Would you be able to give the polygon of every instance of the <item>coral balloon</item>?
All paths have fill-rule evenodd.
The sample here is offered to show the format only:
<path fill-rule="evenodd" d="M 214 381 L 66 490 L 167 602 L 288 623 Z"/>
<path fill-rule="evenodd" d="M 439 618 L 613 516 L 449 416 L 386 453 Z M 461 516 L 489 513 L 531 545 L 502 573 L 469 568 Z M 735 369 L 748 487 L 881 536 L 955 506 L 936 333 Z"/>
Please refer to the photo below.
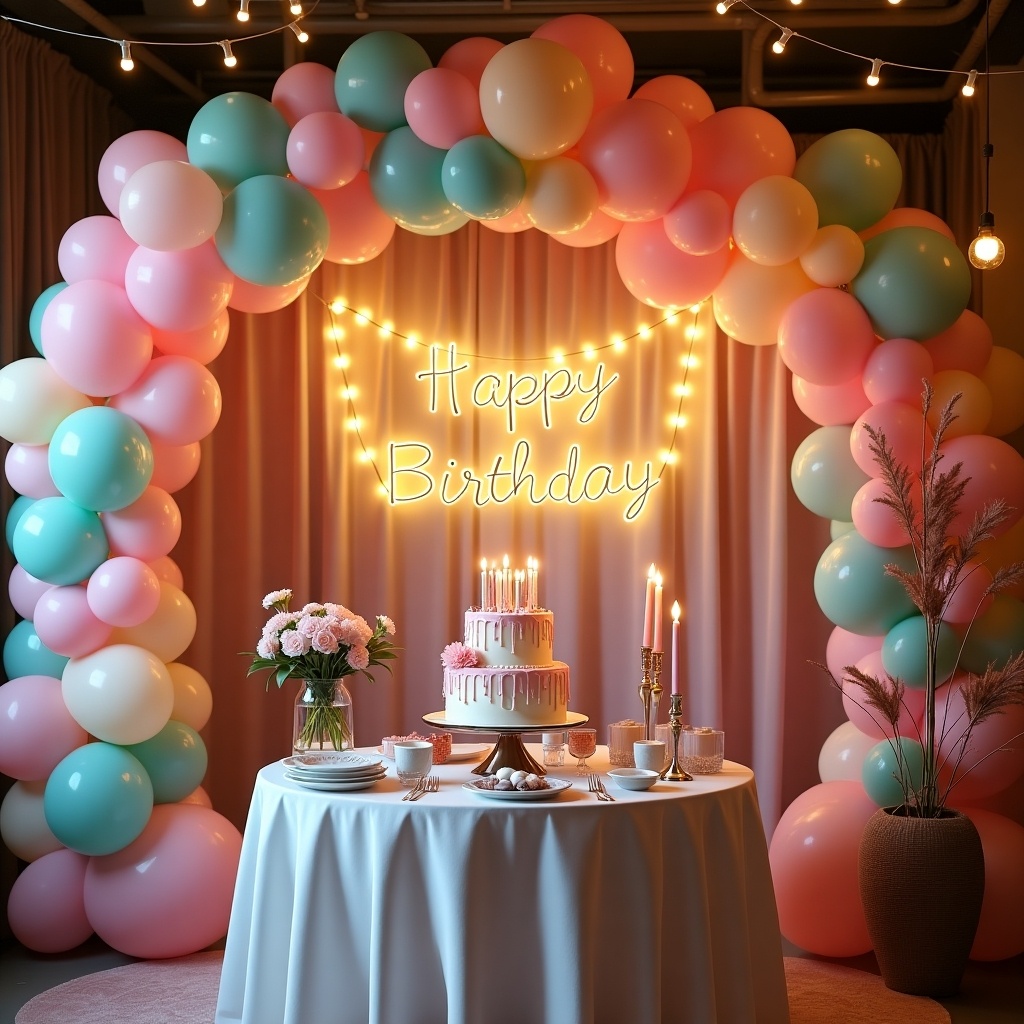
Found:
<path fill-rule="evenodd" d="M 931 408 L 928 414 L 928 423 L 933 430 L 937 427 L 941 411 L 954 395 L 959 394 L 960 398 L 955 407 L 956 418 L 948 425 L 944 436 L 948 438 L 984 432 L 991 418 L 993 406 L 992 396 L 985 384 L 974 374 L 960 370 L 942 370 L 935 373 L 932 379 L 934 394 Z"/>
<path fill-rule="evenodd" d="M 5 460 L 5 475 L 12 488 L 21 495 L 36 499 L 36 498 L 56 496 L 60 493 L 53 481 L 49 471 L 47 445 L 25 445 L 16 443 L 9 447 Z"/>
<path fill-rule="evenodd" d="M 792 378 L 792 391 L 797 405 L 804 414 L 815 423 L 824 426 L 852 424 L 871 404 L 864 392 L 859 375 L 845 382 L 834 385 L 824 385 L 814 384 L 794 374 Z"/>
<path fill-rule="evenodd" d="M 423 70 L 410 83 L 405 93 L 404 104 L 405 116 L 411 129 L 420 140 L 431 146 L 447 150 L 459 141 L 470 136 L 481 134 L 484 130 L 478 91 L 468 79 L 456 71 L 441 67 Z"/>
<path fill-rule="evenodd" d="M 103 525 L 112 556 L 130 556 L 149 562 L 168 554 L 180 538 L 181 524 L 180 512 L 176 503 L 169 493 L 151 484 L 136 502 L 122 510 L 104 514 Z"/>
<path fill-rule="evenodd" d="M 85 913 L 84 884 L 88 858 L 70 850 L 58 850 L 41 857 L 28 865 L 15 880 L 8 899 L 8 921 L 15 938 L 24 946 L 36 952 L 49 954 L 69 951 L 83 942 L 94 933 Z"/>
<path fill-rule="evenodd" d="M 127 955 L 149 959 L 175 957 L 203 950 L 226 934 L 241 845 L 241 835 L 225 818 L 210 809 L 189 805 L 162 805 L 154 808 L 149 823 L 135 842 L 111 856 L 93 859 L 87 868 L 84 892 L 87 917 L 102 940 Z"/>
<path fill-rule="evenodd" d="M 247 313 L 265 313 L 277 311 L 291 304 L 307 288 L 309 276 L 284 286 L 261 286 L 236 277 L 228 308 Z M 340 189 L 318 195 L 338 195 L 344 190 Z"/>
<path fill-rule="evenodd" d="M 209 323 L 195 330 L 175 332 L 153 329 L 154 350 L 163 355 L 181 355 L 195 360 L 205 365 L 213 361 L 223 350 L 227 341 L 230 325 L 229 312 L 225 308 Z"/>
<path fill-rule="evenodd" d="M 78 221 L 68 228 L 61 240 L 58 250 L 58 264 L 61 275 L 68 284 L 91 279 L 102 279 L 119 287 L 123 286 L 126 266 L 136 244 L 116 217 L 92 216 Z"/>
<path fill-rule="evenodd" d="M 361 264 L 373 259 L 387 248 L 395 232 L 396 224 L 381 208 L 374 197 L 368 173 L 361 170 L 351 183 L 337 190 L 312 192 L 325 211 L 330 228 L 330 238 L 324 259 L 329 262 L 344 264 Z"/>
<path fill-rule="evenodd" d="M 307 114 L 293 126 L 288 138 L 287 157 L 290 172 L 297 181 L 309 187 L 321 189 L 332 189 L 347 185 L 362 169 L 365 156 L 365 148 L 361 131 L 354 121 L 335 110 Z"/>
<path fill-rule="evenodd" d="M 675 75 L 663 75 L 647 80 L 634 92 L 633 97 L 656 101 L 671 110 L 679 119 L 685 128 L 689 129 L 714 114 L 714 106 L 709 96 L 697 83 L 686 77 Z"/>
<path fill-rule="evenodd" d="M 171 584 L 181 590 L 185 589 L 182 572 L 175 562 L 167 555 L 155 559 L 151 559 L 147 562 L 160 580 Z"/>
<path fill-rule="evenodd" d="M 591 174 L 581 162 L 567 157 L 555 157 L 532 164 L 527 174 L 523 201 L 526 214 L 532 224 L 541 230 L 554 235 L 567 234 L 578 230 L 589 222 L 598 205 L 598 188 Z"/>
<path fill-rule="evenodd" d="M 831 631 L 826 647 L 826 659 L 827 667 L 833 679 L 841 683 L 847 666 L 855 665 L 868 654 L 880 652 L 883 636 L 868 636 L 850 632 L 837 626 Z"/>
<path fill-rule="evenodd" d="M 46 822 L 43 805 L 46 782 L 41 780 L 28 782 L 17 781 L 11 786 L 0 805 L 0 838 L 13 855 L 19 859 L 30 863 L 51 852 L 63 848 L 63 844 L 55 837 Z"/>
<path fill-rule="evenodd" d="M 0 772 L 12 778 L 30 781 L 45 780 L 59 762 L 73 750 L 87 741 L 87 733 L 72 717 L 62 698 L 60 681 L 54 677 L 36 675 L 14 678 L 0 687 Z"/>
<path fill-rule="evenodd" d="M 325 65 L 308 61 L 294 64 L 284 70 L 274 83 L 270 102 L 283 117 L 288 126 L 292 127 L 308 114 L 338 111 L 335 93 L 335 71 Z"/>
<path fill-rule="evenodd" d="M 174 688 L 174 702 L 171 714 L 171 720 L 190 726 L 194 730 L 201 730 L 208 722 L 212 709 L 212 694 L 209 684 L 199 672 L 189 666 L 176 662 L 167 664 Z"/>
<path fill-rule="evenodd" d="M 511 234 L 528 230 L 533 227 L 526 214 L 524 206 L 521 204 L 509 213 L 496 219 L 489 219 L 481 222 L 485 227 L 498 233 Z M 597 210 L 595 215 L 601 211 Z M 565 238 L 572 236 L 561 236 Z"/>
<path fill-rule="evenodd" d="M 212 808 L 212 802 L 209 796 L 202 786 L 199 786 L 190 794 L 182 800 L 177 802 L 180 804 L 193 805 L 206 808 Z"/>
<path fill-rule="evenodd" d="M 109 145 L 101 158 L 98 169 L 98 184 L 101 197 L 108 210 L 115 216 L 119 215 L 121 191 L 128 180 L 140 167 L 152 162 L 162 160 L 188 160 L 186 145 L 172 136 L 159 131 L 141 130 L 124 134 Z"/>
<path fill-rule="evenodd" d="M 989 360 L 993 346 L 993 337 L 991 329 L 983 319 L 973 310 L 965 309 L 950 327 L 924 340 L 923 344 L 932 357 L 935 370 L 957 369 L 980 375 Z"/>
<path fill-rule="evenodd" d="M 223 200 L 218 184 L 203 170 L 185 161 L 157 161 L 138 169 L 126 182 L 120 196 L 120 219 L 124 229 L 134 242 L 153 250 L 170 251 L 189 249 L 201 244 L 214 236 L 222 216 Z"/>
<path fill-rule="evenodd" d="M 151 484 L 169 493 L 173 493 L 183 488 L 196 476 L 201 460 L 201 447 L 198 441 L 185 445 L 177 446 L 151 442 L 154 466 Z"/>
<path fill-rule="evenodd" d="M 497 40 L 487 37 L 474 36 L 461 39 L 448 48 L 438 61 L 438 67 L 456 71 L 468 80 L 477 92 L 483 72 L 490 60 L 505 45 Z"/>
<path fill-rule="evenodd" d="M 850 722 L 873 741 L 892 737 L 891 726 L 878 711 L 867 703 L 862 687 L 850 678 L 843 677 L 842 698 L 843 708 Z M 907 689 L 904 693 L 901 710 L 897 723 L 898 735 L 914 738 L 920 735 L 919 723 L 925 707 L 925 694 L 923 690 Z M 885 680 L 886 671 L 882 659 L 882 650 L 871 651 L 856 661 L 855 666 L 858 670 L 881 681 Z M 858 773 L 857 778 L 863 781 L 862 775 Z"/>
<path fill-rule="evenodd" d="M 880 499 L 888 495 L 888 490 L 884 481 L 879 477 L 872 477 L 861 486 L 853 498 L 851 509 L 852 521 L 858 532 L 870 543 L 880 547 L 900 547 L 909 543 L 910 539 L 890 507 L 881 503 Z"/>
<path fill-rule="evenodd" d="M 44 358 L 31 357 L 14 361 L 0 368 L 0 436 L 11 442 L 29 445 L 44 445 L 48 444 L 58 424 L 74 411 L 91 405 L 89 398 L 64 381 L 55 371 L 52 365 Z"/>
<path fill-rule="evenodd" d="M 976 558 L 966 562 L 955 588 L 942 613 L 942 618 L 946 623 L 965 624 L 972 622 L 976 616 L 983 615 L 991 607 L 993 596 L 988 590 L 993 578 L 991 567 Z"/>
<path fill-rule="evenodd" d="M 876 235 L 888 230 L 899 227 L 924 227 L 944 235 L 951 241 L 956 242 L 955 236 L 951 228 L 937 216 L 925 210 L 911 207 L 899 207 L 891 210 L 878 221 L 869 227 L 859 232 L 859 236 L 864 242 Z"/>
<path fill-rule="evenodd" d="M 870 449 L 871 442 L 866 427 L 870 426 L 879 434 L 884 434 L 896 460 L 910 467 L 919 467 L 922 448 L 929 450 L 932 443 L 932 432 L 922 421 L 921 413 L 912 406 L 900 401 L 889 401 L 874 405 L 855 422 L 850 434 L 851 451 L 858 466 L 869 476 L 881 477 L 881 470 Z"/>
<path fill-rule="evenodd" d="M 160 581 L 160 598 L 156 611 L 142 623 L 136 626 L 118 628 L 111 639 L 117 643 L 135 645 L 152 653 L 165 663 L 176 661 L 186 650 L 195 636 L 197 621 L 194 605 L 186 594 L 168 582 Z"/>
<path fill-rule="evenodd" d="M 1020 884 L 1020 864 L 1024 862 L 1024 828 L 1017 822 L 990 811 L 973 808 L 963 808 L 979 831 L 985 860 L 985 888 L 980 918 L 970 956 L 973 961 L 989 961 L 1009 959 L 1024 952 L 1024 888 Z"/>
<path fill-rule="evenodd" d="M 986 428 L 988 434 L 1001 437 L 1011 433 L 1024 425 L 1024 402 L 1020 399 L 1024 391 L 1024 356 L 1009 348 L 994 345 L 988 362 L 979 376 L 989 392 L 992 402 L 992 413 Z"/>
<path fill-rule="evenodd" d="M 894 338 L 879 344 L 869 354 L 863 370 L 862 381 L 865 393 L 874 405 L 889 401 L 898 401 L 919 406 L 922 396 L 924 379 L 931 378 L 934 372 L 933 360 L 926 347 L 919 342 L 908 339 Z"/>
<path fill-rule="evenodd" d="M 863 242 L 852 229 L 840 224 L 819 227 L 810 243 L 799 256 L 802 269 L 811 280 L 823 287 L 838 287 L 849 283 L 859 272 L 863 264 L 864 256 Z"/>
<path fill-rule="evenodd" d="M 997 438 L 980 435 L 967 435 L 943 441 L 944 469 L 960 461 L 963 465 L 962 475 L 967 481 L 958 516 L 951 525 L 952 535 L 959 536 L 966 532 L 975 515 L 996 500 L 1002 499 L 1009 508 L 1009 516 L 991 530 L 994 536 L 1004 533 L 1018 521 L 1024 513 L 1024 457 L 1006 442 Z"/>
<path fill-rule="evenodd" d="M 96 569 L 90 577 L 86 590 L 88 605 L 98 620 L 111 626 L 128 627 L 138 625 L 150 617 L 157 609 L 160 599 L 160 581 L 151 567 L 144 561 L 126 556 L 120 556 L 109 559 Z"/>
<path fill-rule="evenodd" d="M 89 605 L 84 589 L 78 585 L 49 588 L 40 598 L 34 610 L 32 621 L 39 639 L 54 653 L 67 657 L 80 657 L 93 652 L 105 644 L 110 637 L 111 627 L 96 617 Z"/>
<path fill-rule="evenodd" d="M 735 242 L 749 260 L 767 266 L 779 266 L 799 258 L 813 241 L 818 228 L 817 210 L 811 193 L 795 179 L 784 175 L 770 175 L 751 184 L 738 198 L 733 215 L 732 231 Z"/>
<path fill-rule="evenodd" d="M 672 242 L 684 252 L 694 256 L 707 255 L 719 251 L 728 241 L 731 229 L 732 215 L 729 206 L 719 194 L 707 189 L 686 193 L 666 214 L 663 220 L 666 233 Z"/>
<path fill-rule="evenodd" d="M 849 447 L 849 428 L 842 426 L 820 427 L 807 436 L 798 447 L 791 462 L 791 481 L 795 494 L 804 506 L 817 515 L 827 519 L 846 521 L 851 520 L 850 509 L 854 496 L 865 481 L 865 477 L 852 458 Z"/>
<path fill-rule="evenodd" d="M 821 782 L 851 781 L 860 782 L 864 758 L 875 743 L 875 739 L 861 731 L 850 721 L 840 724 L 826 739 L 819 754 L 818 769 Z"/>
<path fill-rule="evenodd" d="M 621 231 L 623 222 L 609 216 L 598 208 L 583 227 L 571 232 L 553 236 L 555 240 L 574 248 L 590 247 L 602 244 L 616 237 Z"/>

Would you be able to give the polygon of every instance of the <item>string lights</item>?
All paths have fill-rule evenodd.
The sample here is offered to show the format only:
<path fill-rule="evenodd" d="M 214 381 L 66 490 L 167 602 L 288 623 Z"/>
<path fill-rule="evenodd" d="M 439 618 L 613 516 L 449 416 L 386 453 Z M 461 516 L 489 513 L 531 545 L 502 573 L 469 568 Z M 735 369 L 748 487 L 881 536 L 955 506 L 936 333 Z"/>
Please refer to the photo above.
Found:
<path fill-rule="evenodd" d="M 772 46 L 773 53 L 782 54 L 785 50 L 787 44 L 794 34 L 793 30 L 788 28 L 784 28 L 780 37 Z"/>
<path fill-rule="evenodd" d="M 121 55 L 120 66 L 123 71 L 128 72 L 132 71 L 135 65 L 131 53 L 131 43 L 126 40 L 121 40 Z"/>
<path fill-rule="evenodd" d="M 240 0 L 239 10 L 236 15 L 237 20 L 244 23 L 250 21 L 249 4 L 249 0 Z"/>
<path fill-rule="evenodd" d="M 230 40 L 222 40 L 219 44 L 223 51 L 223 62 L 226 67 L 231 68 L 237 66 L 237 59 L 233 52 Z"/>
<path fill-rule="evenodd" d="M 880 73 L 883 63 L 881 59 L 876 58 L 872 60 L 871 68 L 866 80 L 866 84 L 873 87 L 878 85 L 880 81 Z"/>

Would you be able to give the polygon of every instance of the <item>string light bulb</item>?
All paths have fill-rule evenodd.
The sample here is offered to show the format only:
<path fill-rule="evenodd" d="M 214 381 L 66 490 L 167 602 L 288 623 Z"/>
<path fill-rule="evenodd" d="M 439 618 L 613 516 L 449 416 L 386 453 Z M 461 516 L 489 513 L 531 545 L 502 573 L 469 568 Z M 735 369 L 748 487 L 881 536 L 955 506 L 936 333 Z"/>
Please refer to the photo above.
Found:
<path fill-rule="evenodd" d="M 205 6 L 206 0 L 192 0 L 193 5 L 198 8 Z"/>
<path fill-rule="evenodd" d="M 308 34 L 297 22 L 293 22 L 288 25 L 300 43 L 305 43 L 310 39 Z"/>
<path fill-rule="evenodd" d="M 127 40 L 120 40 L 121 53 L 120 66 L 123 71 L 128 72 L 133 70 L 135 65 L 131 53 L 131 43 Z"/>
<path fill-rule="evenodd" d="M 981 270 L 994 269 L 1002 263 L 1005 257 L 1005 247 L 1003 241 L 994 233 L 995 220 L 990 208 L 990 163 L 995 151 L 991 139 L 991 118 L 990 101 L 992 80 L 990 74 L 989 51 L 990 28 L 989 21 L 989 0 L 985 2 L 985 141 L 982 151 L 984 166 L 984 194 L 985 210 L 980 219 L 978 236 L 971 242 L 968 251 L 968 257 L 972 265 Z"/>
<path fill-rule="evenodd" d="M 301 3 L 295 2 L 291 2 L 289 10 L 292 15 L 297 17 L 301 15 L 303 11 Z"/>
<path fill-rule="evenodd" d="M 777 54 L 782 54 L 785 50 L 788 42 L 794 34 L 793 30 L 788 28 L 784 28 L 779 39 L 774 42 L 772 48 L 773 52 Z"/>
<path fill-rule="evenodd" d="M 717 14 L 723 15 L 738 1 L 736 0 L 720 0 L 716 7 Z"/>
<path fill-rule="evenodd" d="M 976 70 L 971 70 L 968 75 L 966 82 L 962 88 L 961 93 L 966 97 L 972 97 L 975 93 L 975 84 L 978 73 Z"/>
<path fill-rule="evenodd" d="M 866 80 L 867 85 L 874 87 L 878 85 L 880 81 L 880 71 L 883 63 L 881 59 L 876 58 L 872 60 L 871 69 Z"/>
<path fill-rule="evenodd" d="M 240 0 L 239 7 L 236 17 L 239 22 L 247 22 L 250 20 L 249 5 L 250 0 Z"/>
<path fill-rule="evenodd" d="M 237 59 L 233 53 L 230 40 L 223 40 L 219 42 L 224 54 L 223 62 L 226 67 L 233 68 L 237 65 Z"/>

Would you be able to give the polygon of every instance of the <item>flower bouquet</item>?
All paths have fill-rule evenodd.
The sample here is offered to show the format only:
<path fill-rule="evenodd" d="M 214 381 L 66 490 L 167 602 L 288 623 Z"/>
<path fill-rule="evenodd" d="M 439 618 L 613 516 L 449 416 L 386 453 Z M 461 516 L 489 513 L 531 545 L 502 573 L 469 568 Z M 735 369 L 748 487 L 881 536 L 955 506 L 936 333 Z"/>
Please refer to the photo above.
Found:
<path fill-rule="evenodd" d="M 346 676 L 359 672 L 372 681 L 370 666 L 383 666 L 390 672 L 389 662 L 396 658 L 396 649 L 390 638 L 395 632 L 395 625 L 388 616 L 378 615 L 372 628 L 362 616 L 341 605 L 330 603 L 309 603 L 297 611 L 290 610 L 292 590 L 273 591 L 263 599 L 263 607 L 274 612 L 265 625 L 246 675 L 269 669 L 267 687 L 272 677 L 280 688 L 289 677 L 301 680 L 305 688 L 298 700 L 305 712 L 296 730 L 295 745 L 298 749 L 331 747 L 339 751 L 352 745 L 349 709 L 335 702 L 336 685 Z"/>

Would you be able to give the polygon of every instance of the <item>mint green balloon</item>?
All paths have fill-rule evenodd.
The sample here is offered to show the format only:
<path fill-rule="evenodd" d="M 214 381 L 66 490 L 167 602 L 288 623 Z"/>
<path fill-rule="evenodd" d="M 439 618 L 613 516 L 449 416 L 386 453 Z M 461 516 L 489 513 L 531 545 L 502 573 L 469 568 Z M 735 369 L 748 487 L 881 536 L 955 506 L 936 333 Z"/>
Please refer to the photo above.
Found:
<path fill-rule="evenodd" d="M 339 109 L 359 126 L 377 132 L 388 132 L 407 124 L 404 106 L 406 89 L 415 77 L 432 66 L 431 60 L 421 45 L 409 36 L 393 31 L 378 31 L 365 34 L 354 41 L 340 58 L 335 77 L 335 94 Z"/>
<path fill-rule="evenodd" d="M 41 327 L 43 315 L 51 300 L 68 286 L 67 282 L 61 281 L 46 288 L 37 298 L 33 304 L 29 317 L 29 330 L 30 338 L 37 351 L 42 355 Z"/>
<path fill-rule="evenodd" d="M 832 623 L 856 634 L 867 636 L 883 636 L 898 623 L 916 612 L 915 607 L 901 584 L 885 573 L 885 565 L 892 562 L 911 572 L 915 567 L 913 552 L 909 545 L 901 548 L 882 548 L 871 544 L 854 530 L 844 534 L 831 543 L 820 558 L 814 574 L 814 593 L 821 610 Z"/>
<path fill-rule="evenodd" d="M 8 679 L 14 679 L 22 676 L 41 675 L 60 678 L 69 659 L 50 650 L 39 638 L 31 621 L 23 620 L 16 624 L 5 639 L 3 650 L 3 668 Z"/>
<path fill-rule="evenodd" d="M 154 470 L 153 452 L 148 436 L 135 420 L 118 410 L 104 406 L 92 406 L 74 412 L 59 423 L 48 447 L 48 465 L 54 483 L 63 495 L 81 507 L 95 512 L 120 510 L 137 500 L 149 484 Z"/>
<path fill-rule="evenodd" d="M 151 781 L 154 803 L 172 803 L 184 799 L 200 785 L 206 773 L 208 758 L 206 746 L 196 730 L 182 722 L 171 720 L 156 735 L 145 741 L 123 747 L 143 765 Z"/>
<path fill-rule="evenodd" d="M 882 665 L 890 675 L 901 678 L 907 687 L 921 689 L 927 685 L 926 667 L 927 631 L 925 620 L 920 614 L 915 614 L 897 624 L 886 634 L 881 650 Z M 948 680 L 955 670 L 960 649 L 960 639 L 951 626 L 944 622 L 939 625 L 936 655 L 936 684 L 940 685 Z"/>
<path fill-rule="evenodd" d="M 992 603 L 985 613 L 977 618 L 968 632 L 962 657 L 962 667 L 967 670 L 979 674 L 984 672 L 990 662 L 1001 668 L 1012 657 L 1024 649 L 1024 602 L 1007 594 L 995 594 Z"/>
<path fill-rule="evenodd" d="M 797 448 L 791 463 L 791 480 L 794 491 L 803 505 L 817 515 L 830 520 L 850 521 L 852 514 L 852 501 L 858 491 L 869 478 L 854 460 L 850 445 L 851 427 L 845 425 L 819 427 L 806 437 Z"/>
<path fill-rule="evenodd" d="M 522 202 L 526 186 L 526 175 L 522 162 L 492 138 L 480 134 L 457 141 L 444 158 L 442 169 L 442 187 L 446 196 L 459 210 L 476 219 L 497 219 L 510 213 Z"/>
<path fill-rule="evenodd" d="M 868 751 L 862 766 L 862 780 L 868 796 L 880 807 L 898 806 L 904 802 L 904 791 L 897 778 L 899 773 L 896 744 L 885 738 Z M 908 737 L 900 737 L 898 741 L 902 760 L 902 771 L 913 790 L 919 790 L 922 785 L 923 777 L 924 752 L 921 743 Z"/>
<path fill-rule="evenodd" d="M 853 522 L 847 521 L 832 520 L 830 524 L 830 539 L 835 540 L 842 535 L 855 529 Z"/>
<path fill-rule="evenodd" d="M 956 245 L 945 236 L 928 228 L 909 226 L 883 232 L 869 239 L 864 245 L 865 255 L 861 269 L 850 285 L 850 290 L 867 312 L 876 333 L 885 340 L 899 337 L 925 341 L 950 327 L 964 311 L 970 298 L 971 280 L 967 261 Z"/>
<path fill-rule="evenodd" d="M 38 500 L 24 495 L 20 495 L 12 502 L 5 521 L 5 534 L 8 547 L 13 553 L 14 534 L 21 516 Z"/>
<path fill-rule="evenodd" d="M 224 263 L 233 273 L 249 282 L 265 286 L 283 286 L 291 284 L 312 273 L 323 260 L 329 242 L 330 227 L 324 210 L 310 192 L 297 182 L 273 175 L 258 175 L 244 181 L 225 197 L 222 218 L 215 236 L 215 245 Z"/>
<path fill-rule="evenodd" d="M 442 171 L 446 152 L 428 145 L 418 138 L 407 125 L 389 132 L 378 144 L 372 156 L 369 171 L 371 190 L 380 207 L 400 226 L 415 233 L 425 235 L 441 235 L 455 231 L 469 220 L 450 200 L 442 188 Z"/>
<path fill-rule="evenodd" d="M 84 509 L 64 497 L 47 497 L 34 502 L 21 516 L 14 530 L 12 548 L 15 556 L 26 572 L 40 580 L 56 585 L 76 584 L 88 578 L 108 557 L 108 543 L 100 518 L 95 512 Z"/>
<path fill-rule="evenodd" d="M 902 184 L 902 170 L 898 156 L 890 145 L 878 135 L 859 129 L 847 129 L 829 134 L 812 144 L 797 160 L 793 176 L 809 190 L 817 205 L 819 226 L 843 224 L 859 232 L 880 221 L 895 206 Z"/>
<path fill-rule="evenodd" d="M 212 98 L 196 113 L 190 125 L 187 137 L 188 161 L 208 173 L 224 193 L 229 191 L 248 178 L 265 174 L 284 176 L 288 174 L 286 150 L 290 128 L 282 115 L 267 99 L 244 92 L 231 92 Z"/>

